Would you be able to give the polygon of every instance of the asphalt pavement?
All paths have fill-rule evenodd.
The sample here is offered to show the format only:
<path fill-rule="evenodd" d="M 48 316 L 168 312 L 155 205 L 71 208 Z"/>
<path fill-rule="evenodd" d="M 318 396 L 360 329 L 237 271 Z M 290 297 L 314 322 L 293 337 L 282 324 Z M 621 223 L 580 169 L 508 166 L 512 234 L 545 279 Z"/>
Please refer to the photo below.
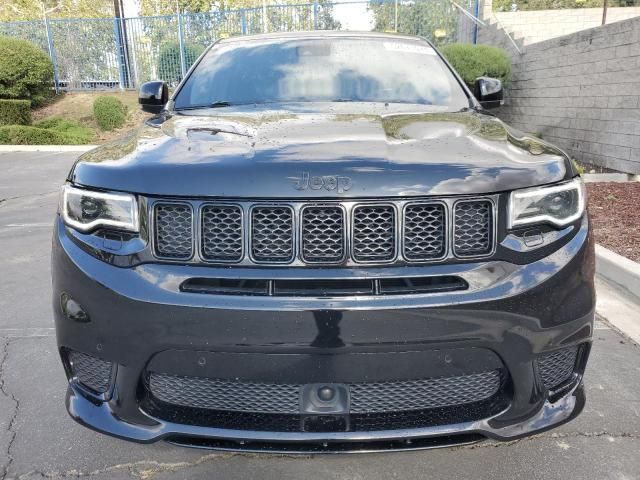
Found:
<path fill-rule="evenodd" d="M 50 263 L 51 230 L 60 186 L 78 153 L 0 153 L 0 349 L 0 479 L 88 477 L 98 479 L 175 479 L 376 479 L 407 478 L 454 479 L 640 479 L 640 347 L 601 319 L 596 324 L 594 348 L 585 378 L 587 386 L 587 405 L 581 416 L 571 423 L 541 435 L 506 444 L 486 442 L 472 446 L 414 452 L 369 454 L 300 456 L 229 454 L 178 447 L 164 443 L 140 445 L 104 436 L 79 426 L 67 414 L 64 407 L 66 380 L 56 350 L 51 308 Z"/>

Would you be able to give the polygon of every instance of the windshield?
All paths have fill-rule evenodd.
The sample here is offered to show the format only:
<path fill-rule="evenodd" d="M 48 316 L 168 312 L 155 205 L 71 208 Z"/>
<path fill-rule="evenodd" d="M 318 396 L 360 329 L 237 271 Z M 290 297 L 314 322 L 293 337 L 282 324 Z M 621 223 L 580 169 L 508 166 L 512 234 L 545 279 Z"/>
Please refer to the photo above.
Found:
<path fill-rule="evenodd" d="M 276 102 L 311 102 L 334 101 L 399 103 L 446 106 L 459 109 L 469 106 L 467 96 L 436 52 L 423 40 L 380 38 L 335 37 L 329 38 L 249 40 L 227 42 L 216 45 L 205 56 L 189 77 L 175 99 L 175 109 L 199 107 Z"/>

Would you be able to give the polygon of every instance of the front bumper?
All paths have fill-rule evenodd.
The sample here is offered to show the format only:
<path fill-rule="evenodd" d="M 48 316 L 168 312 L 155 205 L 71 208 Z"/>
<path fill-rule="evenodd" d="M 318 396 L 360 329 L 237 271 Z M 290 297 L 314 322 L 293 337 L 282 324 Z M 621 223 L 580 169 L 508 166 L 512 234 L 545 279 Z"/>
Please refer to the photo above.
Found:
<path fill-rule="evenodd" d="M 567 243 L 546 258 L 521 266 L 501 261 L 407 268 L 302 270 L 226 269 L 194 266 L 147 264 L 122 269 L 99 260 L 82 249 L 58 220 L 56 227 L 53 254 L 54 311 L 58 343 L 64 361 L 66 351 L 82 352 L 116 364 L 110 390 L 99 396 L 85 390 L 66 367 L 70 382 L 66 407 L 73 418 L 90 428 L 125 439 L 148 443 L 163 439 L 183 444 L 229 450 L 320 452 L 410 449 L 467 443 L 486 438 L 510 440 L 551 428 L 574 418 L 584 406 L 582 378 L 588 355 L 594 314 L 593 250 L 586 219 Z M 439 376 L 444 370 L 462 373 L 474 368 L 471 360 L 478 351 L 500 360 L 508 376 L 503 392 L 507 400 L 498 411 L 482 418 L 361 431 L 287 431 L 244 428 L 223 428 L 195 422 L 174 421 L 147 408 L 145 380 L 149 365 L 161 365 L 173 374 L 218 378 L 222 376 L 277 383 L 362 382 L 388 381 L 398 375 L 408 379 Z M 409 275 L 418 270 L 436 275 L 460 275 L 476 281 L 471 291 L 389 297 L 299 298 L 270 298 L 218 296 L 181 292 L 179 286 L 188 277 L 269 275 L 294 278 L 307 275 Z M 554 390 L 547 389 L 540 378 L 536 360 L 547 353 L 577 346 L 580 350 L 572 377 Z M 87 315 L 70 317 L 61 310 L 62 295 L 81 304 Z M 386 356 L 417 355 L 434 360 L 422 362 L 380 362 Z"/>

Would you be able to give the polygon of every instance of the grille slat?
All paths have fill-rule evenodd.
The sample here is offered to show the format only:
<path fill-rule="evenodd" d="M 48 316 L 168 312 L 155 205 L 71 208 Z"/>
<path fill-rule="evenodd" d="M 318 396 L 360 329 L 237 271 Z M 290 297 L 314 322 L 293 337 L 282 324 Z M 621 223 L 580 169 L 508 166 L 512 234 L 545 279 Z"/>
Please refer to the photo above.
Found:
<path fill-rule="evenodd" d="M 287 262 L 293 260 L 294 247 L 293 238 L 293 210 L 285 206 L 260 206 L 253 208 L 251 213 L 252 217 L 251 235 L 252 255 L 255 260 L 259 262 Z"/>
<path fill-rule="evenodd" d="M 304 260 L 308 262 L 338 262 L 344 258 L 345 252 L 345 238 L 344 213 L 343 209 L 337 206 L 313 206 L 304 208 L 302 212 L 302 255 Z"/>
<path fill-rule="evenodd" d="M 232 204 L 205 202 L 201 204 L 183 201 L 157 201 L 152 206 L 154 253 L 157 257 L 170 260 L 188 260 L 194 256 L 194 245 L 198 246 L 198 258 L 205 262 L 218 263 L 293 265 L 316 264 L 385 264 L 396 261 L 411 263 L 431 262 L 447 258 L 477 258 L 491 255 L 495 245 L 494 202 L 488 198 L 466 200 L 445 199 L 388 203 L 328 202 L 323 203 L 279 202 L 265 204 L 250 202 L 239 202 Z M 194 211 L 199 212 L 194 223 Z"/>
<path fill-rule="evenodd" d="M 193 252 L 193 213 L 190 205 L 179 203 L 159 203 L 155 205 L 155 248 L 157 256 L 165 258 L 176 259 L 186 259 L 191 257 Z"/>
<path fill-rule="evenodd" d="M 379 206 L 358 206 L 354 209 L 353 216 L 353 255 L 355 260 L 367 262 L 384 261 L 388 261 L 394 259 L 396 246 L 395 233 L 396 229 L 395 222 L 395 211 L 393 207 L 388 205 L 381 205 Z"/>
<path fill-rule="evenodd" d="M 441 204 L 410 204 L 405 208 L 404 225 L 404 237 L 403 252 L 405 257 L 409 260 L 423 261 L 442 257 L 446 251 L 445 228 L 446 228 L 445 213 L 445 207 Z"/>
<path fill-rule="evenodd" d="M 463 257 L 469 257 L 489 254 L 493 247 L 493 224 L 492 205 L 490 201 L 486 200 L 471 200 L 458 202 L 455 207 L 454 232 L 454 250 L 457 255 Z"/>
<path fill-rule="evenodd" d="M 243 253 L 243 231 L 242 212 L 241 208 L 237 206 L 213 205 L 206 205 L 202 208 L 201 219 L 201 239 L 202 255 L 205 260 L 210 261 L 214 261 L 233 262 L 241 260 Z"/>

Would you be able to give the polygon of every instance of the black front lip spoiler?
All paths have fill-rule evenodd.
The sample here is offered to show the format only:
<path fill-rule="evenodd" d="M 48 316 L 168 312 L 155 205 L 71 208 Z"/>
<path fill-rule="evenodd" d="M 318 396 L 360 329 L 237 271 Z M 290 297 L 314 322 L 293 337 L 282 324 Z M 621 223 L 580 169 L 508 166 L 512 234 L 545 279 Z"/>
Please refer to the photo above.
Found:
<path fill-rule="evenodd" d="M 116 437 L 141 443 L 152 443 L 162 439 L 183 445 L 229 451 L 288 453 L 321 453 L 414 450 L 473 443 L 484 438 L 502 441 L 511 441 L 556 427 L 573 419 L 582 411 L 585 403 L 585 394 L 581 379 L 577 379 L 573 387 L 565 395 L 554 402 L 547 400 L 537 412 L 519 423 L 501 427 L 495 426 L 495 421 L 504 411 L 488 419 L 461 423 L 421 428 L 363 432 L 274 432 L 239 430 L 206 427 L 178 424 L 154 418 L 143 412 L 149 419 L 149 425 L 134 424 L 118 419 L 107 402 L 98 402 L 87 399 L 76 385 L 70 384 L 67 392 L 66 405 L 70 416 L 79 423 L 94 430 Z M 222 440 L 222 442 L 197 442 L 198 439 Z M 424 442 L 424 440 L 442 438 L 443 442 Z"/>

